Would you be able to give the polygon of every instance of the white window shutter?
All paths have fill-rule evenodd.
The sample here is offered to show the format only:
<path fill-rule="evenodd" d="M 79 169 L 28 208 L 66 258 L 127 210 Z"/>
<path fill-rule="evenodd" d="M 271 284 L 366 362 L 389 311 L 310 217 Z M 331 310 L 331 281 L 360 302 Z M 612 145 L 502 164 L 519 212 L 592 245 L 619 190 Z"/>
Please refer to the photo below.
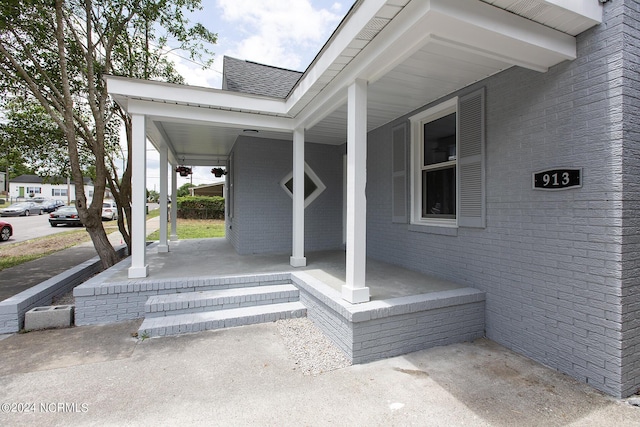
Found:
<path fill-rule="evenodd" d="M 406 157 L 406 122 L 392 128 L 392 222 L 397 223 L 407 223 L 407 204 Z"/>
<path fill-rule="evenodd" d="M 459 98 L 458 113 L 458 127 L 459 137 L 458 160 L 458 225 L 462 227 L 469 227 L 484 228 L 486 224 L 485 185 L 485 90 L 483 88 L 475 92 Z"/>

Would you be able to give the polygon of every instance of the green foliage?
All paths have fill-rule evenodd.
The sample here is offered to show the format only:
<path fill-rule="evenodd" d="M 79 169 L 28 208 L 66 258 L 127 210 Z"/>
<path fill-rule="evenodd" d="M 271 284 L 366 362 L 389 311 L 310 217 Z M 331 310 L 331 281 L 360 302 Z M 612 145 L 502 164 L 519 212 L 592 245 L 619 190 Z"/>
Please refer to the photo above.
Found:
<path fill-rule="evenodd" d="M 32 174 L 36 174 L 43 177 L 66 176 L 70 175 L 68 152 L 63 132 L 51 118 L 44 108 L 32 98 L 15 97 L 10 99 L 3 104 L 6 121 L 2 126 L 3 137 L 0 146 L 0 152 L 6 150 L 10 168 L 15 170 L 26 169 Z M 84 169 L 92 167 L 89 150 L 82 146 L 78 157 Z"/>
<path fill-rule="evenodd" d="M 147 190 L 147 200 L 150 202 L 156 203 L 159 201 L 159 197 L 160 195 L 157 191 L 153 190 Z"/>
<path fill-rule="evenodd" d="M 215 197 L 199 196 L 187 196 L 185 197 L 179 197 L 177 201 L 178 209 L 177 218 L 197 219 L 224 219 L 225 215 L 225 198 L 216 196 Z"/>
<path fill-rule="evenodd" d="M 126 241 L 130 243 L 127 217 L 131 199 L 131 159 L 121 151 L 131 152 L 131 123 L 124 111 L 109 98 L 103 77 L 109 75 L 177 82 L 183 81 L 167 54 L 176 50 L 207 67 L 214 58 L 208 47 L 216 42 L 217 36 L 200 24 L 190 22 L 185 13 L 201 8 L 201 0 L 2 0 L 0 4 L 0 94 L 4 100 L 19 97 L 31 103 L 38 102 L 42 111 L 31 109 L 20 119 L 22 128 L 31 133 L 9 138 L 10 144 L 20 147 L 24 161 L 30 163 L 37 159 L 34 168 L 41 174 L 51 176 L 68 167 L 75 182 L 79 213 L 105 266 L 116 261 L 115 251 L 109 244 L 100 219 L 100 207 L 106 186 L 110 187 L 114 197 L 123 209 L 120 230 Z M 68 150 L 66 156 L 57 155 L 64 151 L 55 151 L 49 156 L 36 156 L 21 143 L 37 143 L 50 140 L 52 147 Z M 95 181 L 92 208 L 87 207 L 87 198 L 81 183 L 88 165 L 93 165 L 88 171 Z M 128 162 L 122 177 L 118 176 L 116 164 L 127 156 Z M 119 132 L 123 122 L 127 136 L 127 142 L 120 145 Z M 50 122 L 39 120 L 44 114 L 48 115 Z M 32 121 L 38 123 L 34 129 L 27 129 Z"/>
<path fill-rule="evenodd" d="M 196 186 L 190 183 L 185 183 L 177 189 L 177 198 L 189 196 L 190 195 L 189 188 L 194 187 Z"/>

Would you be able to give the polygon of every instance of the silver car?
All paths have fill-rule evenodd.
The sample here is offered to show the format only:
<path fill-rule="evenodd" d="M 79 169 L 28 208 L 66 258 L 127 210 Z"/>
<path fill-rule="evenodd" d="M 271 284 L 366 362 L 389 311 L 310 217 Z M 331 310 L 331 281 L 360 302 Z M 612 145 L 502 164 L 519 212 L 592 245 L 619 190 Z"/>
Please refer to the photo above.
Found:
<path fill-rule="evenodd" d="M 12 204 L 6 208 L 0 209 L 0 217 L 17 216 L 28 216 L 34 214 L 42 215 L 43 211 L 42 206 L 33 202 L 19 202 Z"/>
<path fill-rule="evenodd" d="M 105 220 L 111 220 L 109 221 L 116 220 L 118 217 L 118 212 L 116 203 L 112 200 L 104 200 L 102 210 L 102 219 Z"/>

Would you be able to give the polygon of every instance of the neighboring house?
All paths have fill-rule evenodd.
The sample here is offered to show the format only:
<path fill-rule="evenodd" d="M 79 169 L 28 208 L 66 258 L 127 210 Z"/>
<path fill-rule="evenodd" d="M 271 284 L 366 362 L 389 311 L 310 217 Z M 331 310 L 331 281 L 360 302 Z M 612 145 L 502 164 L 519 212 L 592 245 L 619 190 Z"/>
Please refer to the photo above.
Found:
<path fill-rule="evenodd" d="M 143 230 L 133 230 L 130 278 L 147 276 L 144 216 L 146 137 L 159 149 L 161 164 L 215 165 L 227 161 L 227 238 L 239 253 L 289 252 L 292 266 L 305 266 L 307 251 L 346 247 L 346 284 L 341 291 L 346 304 L 369 301 L 365 270 L 367 256 L 482 290 L 486 295 L 486 337 L 615 396 L 629 396 L 640 388 L 640 296 L 638 175 L 640 170 L 637 80 L 637 47 L 640 42 L 639 1 L 494 0 L 363 0 L 356 3 L 304 74 L 225 57 L 224 88 L 219 90 L 112 77 L 105 78 L 111 95 L 131 114 L 133 126 L 133 217 Z M 168 177 L 161 177 L 161 194 L 167 195 Z M 168 251 L 166 233 L 158 245 Z M 291 178 L 306 185 L 292 188 Z"/>
<path fill-rule="evenodd" d="M 224 197 L 224 192 L 225 194 L 224 188 L 225 186 L 223 181 L 219 183 L 209 184 L 205 184 L 194 187 L 189 188 L 190 194 L 192 196 L 215 196 Z"/>
<path fill-rule="evenodd" d="M 66 178 L 52 178 L 48 179 L 35 175 L 21 175 L 9 181 L 9 196 L 13 199 L 27 199 L 31 197 L 41 197 L 49 199 L 58 199 L 68 203 L 75 200 L 75 185 L 73 181 L 67 182 Z M 84 190 L 88 201 L 92 199 L 94 190 L 93 183 L 90 178 L 84 177 Z"/>

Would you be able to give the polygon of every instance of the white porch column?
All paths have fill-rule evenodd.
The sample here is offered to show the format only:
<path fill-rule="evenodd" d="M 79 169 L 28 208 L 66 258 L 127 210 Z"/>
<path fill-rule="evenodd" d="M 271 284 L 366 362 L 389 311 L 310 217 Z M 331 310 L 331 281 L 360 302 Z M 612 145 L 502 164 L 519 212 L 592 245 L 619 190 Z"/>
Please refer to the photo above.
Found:
<path fill-rule="evenodd" d="M 366 258 L 366 186 L 367 142 L 367 81 L 359 79 L 348 87 L 348 118 L 347 141 L 347 213 L 346 258 L 346 283 L 342 289 L 342 298 L 351 303 L 357 303 L 366 302 L 370 300 L 369 288 L 365 286 Z"/>
<path fill-rule="evenodd" d="M 292 255 L 290 258 L 290 265 L 294 267 L 302 267 L 306 266 L 306 258 L 304 255 L 304 235 L 305 231 L 304 220 L 304 157 L 305 145 L 304 136 L 304 129 L 296 129 L 293 133 L 293 215 L 292 246 Z"/>
<path fill-rule="evenodd" d="M 177 174 L 175 171 L 175 165 L 171 165 L 171 176 L 172 178 L 171 183 L 172 187 L 171 196 L 171 209 L 170 207 L 171 215 L 170 221 L 171 225 L 170 241 L 178 241 L 177 230 Z"/>
<path fill-rule="evenodd" d="M 131 114 L 132 124 L 132 190 L 131 255 L 131 265 L 128 271 L 128 278 L 140 278 L 147 277 L 148 273 L 148 265 L 146 261 L 146 116 L 137 114 Z"/>
<path fill-rule="evenodd" d="M 160 225 L 159 234 L 159 244 L 157 248 L 158 253 L 164 253 L 169 252 L 169 247 L 167 239 L 167 232 L 168 218 L 167 211 L 168 205 L 167 201 L 168 189 L 168 179 L 167 175 L 168 163 L 168 147 L 165 145 L 161 145 L 159 151 L 160 191 L 160 197 L 159 201 L 160 209 L 159 221 Z"/>

